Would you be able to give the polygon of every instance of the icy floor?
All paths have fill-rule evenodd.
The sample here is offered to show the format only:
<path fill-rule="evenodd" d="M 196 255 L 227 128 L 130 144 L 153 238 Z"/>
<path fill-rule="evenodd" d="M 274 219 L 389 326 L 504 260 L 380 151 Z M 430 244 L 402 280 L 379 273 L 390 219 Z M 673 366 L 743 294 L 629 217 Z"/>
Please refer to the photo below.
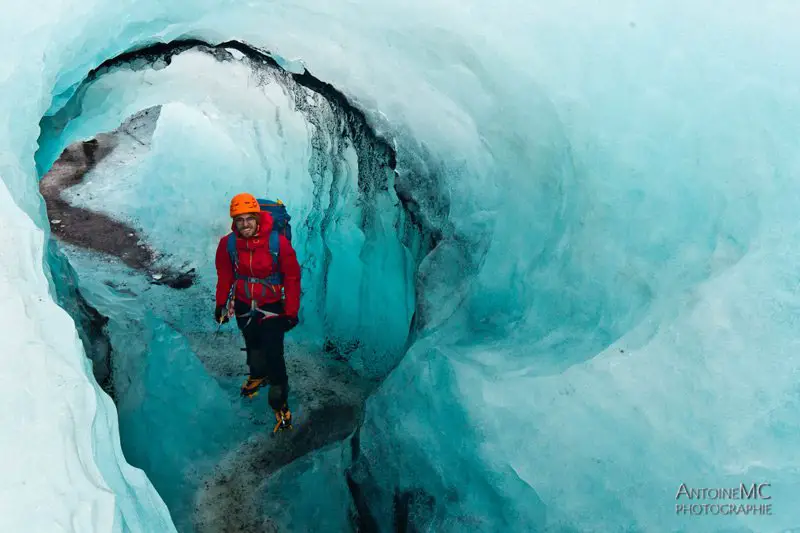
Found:
<path fill-rule="evenodd" d="M 338 362 L 320 365 L 319 353 L 297 345 L 291 345 L 287 355 L 288 369 L 294 386 L 293 403 L 296 425 L 291 432 L 273 436 L 270 432 L 273 417 L 263 409 L 265 399 L 256 399 L 253 408 L 253 431 L 248 438 L 224 457 L 206 479 L 197 494 L 195 519 L 198 533 L 263 531 L 264 503 L 259 497 L 270 485 L 273 474 L 305 454 L 347 437 L 354 429 L 362 414 L 362 406 L 369 384 L 362 382 Z M 238 394 L 239 379 L 231 384 L 232 393 Z M 271 487 L 273 491 L 281 492 L 280 487 Z M 293 494 L 283 494 L 288 499 Z"/>
<path fill-rule="evenodd" d="M 248 406 L 253 423 L 252 432 L 246 440 L 226 454 L 204 481 L 196 496 L 195 520 L 198 533 L 232 533 L 265 531 L 263 505 L 259 497 L 270 484 L 272 475 L 299 457 L 346 437 L 353 431 L 362 414 L 362 405 L 372 385 L 358 377 L 344 364 L 324 359 L 318 347 L 298 344 L 287 344 L 286 359 L 293 390 L 294 428 L 291 432 L 274 436 L 270 432 L 273 419 L 265 404 L 266 393 L 259 394 Z M 242 356 L 230 357 L 230 346 L 237 342 L 229 335 L 211 336 L 193 335 L 190 342 L 198 344 L 198 355 L 208 370 L 223 383 L 235 403 L 242 377 L 247 373 Z"/>

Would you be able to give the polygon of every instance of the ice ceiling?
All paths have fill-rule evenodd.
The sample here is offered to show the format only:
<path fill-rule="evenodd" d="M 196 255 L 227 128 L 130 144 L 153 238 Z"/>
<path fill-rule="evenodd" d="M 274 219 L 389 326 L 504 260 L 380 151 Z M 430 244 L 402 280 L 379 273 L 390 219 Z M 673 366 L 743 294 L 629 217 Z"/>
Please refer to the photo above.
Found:
<path fill-rule="evenodd" d="M 4 343 L 3 487 L 14 494 L 0 509 L 2 529 L 97 531 L 316 529 L 323 521 L 336 530 L 533 531 L 637 530 L 762 531 L 796 527 L 798 413 L 796 309 L 798 129 L 797 7 L 790 2 L 744 3 L 735 9 L 685 2 L 538 5 L 507 2 L 483 6 L 421 1 L 388 6 L 371 3 L 152 3 L 34 2 L 6 8 L 0 30 L 6 42 L 0 136 L 0 296 Z M 236 400 L 238 342 L 231 330 L 216 338 L 204 297 L 213 278 L 206 256 L 225 227 L 227 195 L 250 186 L 275 189 L 296 209 L 307 287 L 302 330 L 292 342 L 297 400 L 312 428 L 284 447 L 268 448 L 256 429 L 266 413 Z M 39 180 L 71 142 L 96 139 L 102 156 L 82 181 L 57 196 L 66 203 L 137 228 L 128 259 L 102 256 L 67 239 L 76 225 L 50 222 Z M 696 502 L 771 505 L 770 511 L 699 517 L 676 512 L 676 494 L 682 483 L 697 488 L 769 483 L 770 501 Z M 129 51 L 178 39 L 247 43 L 228 58 L 187 49 L 168 64 L 140 57 L 102 72 L 93 69 Z M 258 86 L 247 50 L 266 52 L 279 66 Z M 127 378 L 104 391 L 92 373 Z M 301 83 L 304 65 L 327 94 Z"/>

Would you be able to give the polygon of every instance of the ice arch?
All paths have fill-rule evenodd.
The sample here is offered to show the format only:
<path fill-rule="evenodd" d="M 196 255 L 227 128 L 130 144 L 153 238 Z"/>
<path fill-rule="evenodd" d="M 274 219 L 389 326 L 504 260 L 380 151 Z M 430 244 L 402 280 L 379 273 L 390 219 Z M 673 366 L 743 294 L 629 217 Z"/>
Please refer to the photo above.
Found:
<path fill-rule="evenodd" d="M 374 122 L 395 135 L 401 178 L 409 167 L 443 174 L 450 201 L 440 245 L 419 270 L 432 288 L 422 302 L 429 328 L 372 401 L 352 455 L 331 454 L 310 459 L 317 475 L 324 466 L 336 481 L 355 454 L 356 466 L 334 494 L 354 500 L 365 523 L 414 525 L 442 530 L 485 529 L 787 529 L 798 523 L 790 495 L 796 494 L 795 309 L 797 131 L 796 8 L 791 2 L 741 4 L 735 13 L 691 2 L 536 5 L 505 2 L 455 9 L 444 3 L 293 5 L 183 3 L 146 5 L 33 2 L 4 14 L 0 34 L 11 37 L 2 73 L 14 79 L 3 102 L 2 149 L 3 237 L 33 254 L 3 260 L 3 311 L 7 330 L 26 337 L 10 346 L 8 397 L 21 393 L 48 356 L 65 363 L 47 368 L 60 376 L 59 398 L 81 415 L 63 427 L 82 436 L 82 455 L 53 446 L 52 479 L 34 481 L 19 499 L 35 503 L 42 494 L 77 494 L 97 503 L 97 515 L 78 515 L 76 530 L 141 525 L 164 515 L 146 485 L 127 470 L 115 471 L 113 418 L 88 439 L 85 427 L 94 419 L 96 397 L 77 362 L 78 344 L 60 345 L 71 326 L 52 304 L 39 263 L 41 239 L 19 208 L 45 228 L 30 161 L 37 140 L 36 123 L 56 96 L 81 80 L 89 69 L 135 44 L 193 34 L 213 42 L 236 37 L 303 57 L 318 76 L 346 89 Z M 739 516 L 692 521 L 673 512 L 674 491 L 681 482 L 725 487 L 744 478 L 772 479 L 775 510 L 769 517 Z M 42 423 L 67 419 L 30 393 L 22 405 L 42 406 L 36 423 L 8 420 L 26 442 L 41 442 Z M 63 489 L 66 470 L 95 443 L 102 477 L 91 465 L 72 492 Z M 301 526 L 342 510 L 338 503 L 321 509 L 300 498 L 284 511 Z M 42 525 L 69 519 L 77 501 L 54 497 L 49 514 L 35 517 Z M 471 433 L 456 438 L 430 431 L 433 415 Z M 15 445 L 17 463 L 33 464 L 42 453 Z M 297 472 L 284 480 L 310 488 L 318 478 Z M 411 388 L 428 408 L 395 401 Z M 112 502 L 100 488 L 104 483 L 131 497 Z M 23 484 L 25 469 L 9 470 L 8 483 Z M 52 327 L 41 331 L 34 319 L 48 318 Z M 13 39 L 35 25 L 36 37 Z M 13 525 L 20 512 L 1 514 Z M 491 509 L 478 506 L 492 495 Z"/>
<path fill-rule="evenodd" d="M 122 54 L 94 70 L 65 103 L 42 121 L 37 161 L 39 169 L 49 169 L 59 154 L 73 142 L 116 129 L 126 118 L 142 113 L 119 129 L 113 155 L 93 170 L 94 184 L 69 188 L 61 195 L 66 202 L 152 229 L 144 236 L 163 262 L 179 262 L 196 272 L 207 290 L 213 283 L 214 236 L 226 233 L 225 218 L 212 215 L 224 210 L 225 201 L 238 190 L 252 190 L 261 195 L 279 197 L 291 205 L 296 247 L 305 270 L 302 320 L 306 333 L 326 337 L 326 345 L 372 376 L 382 377 L 397 361 L 407 340 L 415 305 L 413 277 L 415 266 L 431 246 L 424 230 L 407 215 L 395 190 L 395 151 L 375 135 L 360 112 L 339 92 L 304 72 L 297 74 L 283 70 L 272 57 L 237 41 L 210 47 L 199 41 L 179 41 Z M 408 192 L 399 196 L 413 203 L 412 195 Z"/>

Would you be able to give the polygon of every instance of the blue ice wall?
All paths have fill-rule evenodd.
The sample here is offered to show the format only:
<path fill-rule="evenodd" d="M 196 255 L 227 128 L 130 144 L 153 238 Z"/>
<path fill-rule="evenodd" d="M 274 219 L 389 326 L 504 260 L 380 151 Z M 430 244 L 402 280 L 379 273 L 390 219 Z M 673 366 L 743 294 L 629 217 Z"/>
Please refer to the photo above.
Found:
<path fill-rule="evenodd" d="M 213 259 L 220 236 L 229 231 L 228 200 L 237 191 L 283 190 L 286 194 L 263 193 L 284 200 L 293 216 L 294 244 L 304 270 L 303 325 L 289 339 L 313 343 L 311 357 L 322 363 L 334 354 L 368 377 L 384 376 L 403 353 L 414 307 L 413 262 L 420 242 L 393 192 L 393 173 L 385 146 L 352 125 L 351 110 L 336 108 L 323 96 L 291 83 L 284 73 L 236 60 L 242 56 L 232 50 L 224 63 L 206 52 L 191 51 L 172 59 L 171 70 L 118 69 L 79 91 L 84 112 L 58 130 L 55 119 L 44 119 L 39 159 L 45 167 L 62 146 L 99 130 L 102 157 L 78 183 L 61 194 L 68 203 L 127 222 L 139 233 L 127 236 L 156 250 L 156 266 L 196 271 L 198 284 L 180 291 L 156 284 L 151 272 L 134 272 L 114 260 L 66 246 L 73 268 L 83 273 L 78 282 L 85 297 L 108 320 L 106 335 L 114 348 L 110 389 L 118 405 L 123 448 L 129 461 L 145 471 L 172 513 L 178 531 L 191 531 L 197 516 L 196 493 L 246 437 L 268 426 L 271 413 L 261 402 L 245 406 L 237 395 L 244 369 L 238 333 L 231 325 L 215 335 L 211 315 L 215 277 Z M 218 70 L 207 82 L 220 91 L 218 102 L 208 101 L 208 90 L 186 95 L 174 93 L 183 75 Z M 223 76 L 242 90 L 233 98 L 215 84 Z M 132 77 L 145 76 L 144 90 L 132 98 Z M 112 120 L 116 113 L 132 113 L 118 128 Z M 154 90 L 153 75 L 167 75 L 160 90 Z M 308 408 L 290 396 L 295 416 Z M 302 376 L 293 376 L 293 390 L 303 390 Z M 270 76 L 263 85 L 250 85 L 258 74 Z"/>
<path fill-rule="evenodd" d="M 459 6 L 429 1 L 382 4 L 362 2 L 222 5 L 199 1 L 167 4 L 78 4 L 36 1 L 6 12 L 0 27 L 11 43 L 2 73 L 11 73 L 1 130 L 4 228 L 25 228 L 25 244 L 35 232 L 7 214 L 11 195 L 29 216 L 42 218 L 31 171 L 37 122 L 53 98 L 79 82 L 99 61 L 139 43 L 189 34 L 220 40 L 233 34 L 305 61 L 317 76 L 345 89 L 397 146 L 400 178 L 432 193 L 418 198 L 422 213 L 441 230 L 442 239 L 419 269 L 420 323 L 425 325 L 404 361 L 369 404 L 348 489 L 359 512 L 390 530 L 396 519 L 389 501 L 417 509 L 412 523 L 438 530 L 490 530 L 496 526 L 561 530 L 784 530 L 797 526 L 797 359 L 796 309 L 798 130 L 797 5 L 789 1 L 737 3 L 736 8 L 685 1 L 535 4 L 512 2 Z M 675 513 L 675 494 L 682 481 L 697 487 L 728 487 L 744 483 L 771 482 L 773 515 L 686 516 Z M 16 318 L 19 301 L 38 314 L 43 308 L 8 282 L 7 315 Z M 469 499 L 473 489 L 498 505 L 484 506 Z M 3 261 L 3 272 L 18 273 L 16 259 Z M 419 473 L 413 482 L 398 477 L 407 469 Z M 40 277 L 26 269 L 24 280 L 40 284 Z M 448 433 L 448 423 L 467 435 Z"/>
<path fill-rule="evenodd" d="M 411 224 L 394 192 L 393 162 L 384 141 L 375 138 L 354 110 L 302 85 L 262 57 L 250 59 L 234 48 L 220 49 L 215 57 L 210 51 L 188 46 L 189 50 L 170 57 L 170 66 L 162 68 L 157 56 L 102 69 L 95 79 L 81 87 L 71 101 L 43 122 L 38 164 L 46 168 L 69 143 L 115 129 L 113 152 L 85 177 L 83 183 L 66 191 L 63 197 L 74 205 L 120 218 L 140 229 L 162 264 L 195 269 L 202 285 L 212 291 L 215 280 L 213 258 L 219 238 L 229 231 L 228 202 L 235 193 L 246 190 L 262 196 L 279 198 L 290 207 L 295 247 L 303 269 L 302 326 L 295 335 L 324 339 L 327 349 L 346 359 L 358 370 L 375 378 L 385 374 L 399 360 L 408 337 L 415 298 L 413 272 L 420 250 L 418 230 Z M 150 107 L 152 114 L 131 116 Z M 206 73 L 198 81 L 195 72 Z"/>
<path fill-rule="evenodd" d="M 235 343 L 226 335 L 224 340 L 215 338 L 213 333 L 190 343 L 184 332 L 179 332 L 171 322 L 180 320 L 182 306 L 197 295 L 180 295 L 168 287 L 153 285 L 131 270 L 110 262 L 99 262 L 95 255 L 67 246 L 66 251 L 73 269 L 81 273 L 76 280 L 84 297 L 100 313 L 108 319 L 104 331 L 113 347 L 111 384 L 118 412 L 123 452 L 130 463 L 144 470 L 166 504 L 179 531 L 190 531 L 194 508 L 194 493 L 225 452 L 253 431 L 253 418 L 265 417 L 266 410 L 259 405 L 243 405 L 238 400 L 238 380 L 234 378 L 220 379 L 213 376 L 206 365 L 209 358 L 236 358 Z"/>

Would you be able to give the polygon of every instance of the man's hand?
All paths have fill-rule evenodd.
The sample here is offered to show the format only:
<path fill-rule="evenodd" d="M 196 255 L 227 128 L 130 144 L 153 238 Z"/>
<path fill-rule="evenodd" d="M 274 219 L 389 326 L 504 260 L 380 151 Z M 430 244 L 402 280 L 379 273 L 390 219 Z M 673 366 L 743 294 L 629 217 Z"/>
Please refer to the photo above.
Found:
<path fill-rule="evenodd" d="M 298 318 L 294 316 L 283 315 L 284 325 L 284 332 L 288 332 L 296 327 L 298 323 Z"/>
<path fill-rule="evenodd" d="M 227 305 L 218 305 L 215 310 L 215 321 L 219 324 L 223 324 L 228 323 L 229 319 L 227 311 Z"/>

